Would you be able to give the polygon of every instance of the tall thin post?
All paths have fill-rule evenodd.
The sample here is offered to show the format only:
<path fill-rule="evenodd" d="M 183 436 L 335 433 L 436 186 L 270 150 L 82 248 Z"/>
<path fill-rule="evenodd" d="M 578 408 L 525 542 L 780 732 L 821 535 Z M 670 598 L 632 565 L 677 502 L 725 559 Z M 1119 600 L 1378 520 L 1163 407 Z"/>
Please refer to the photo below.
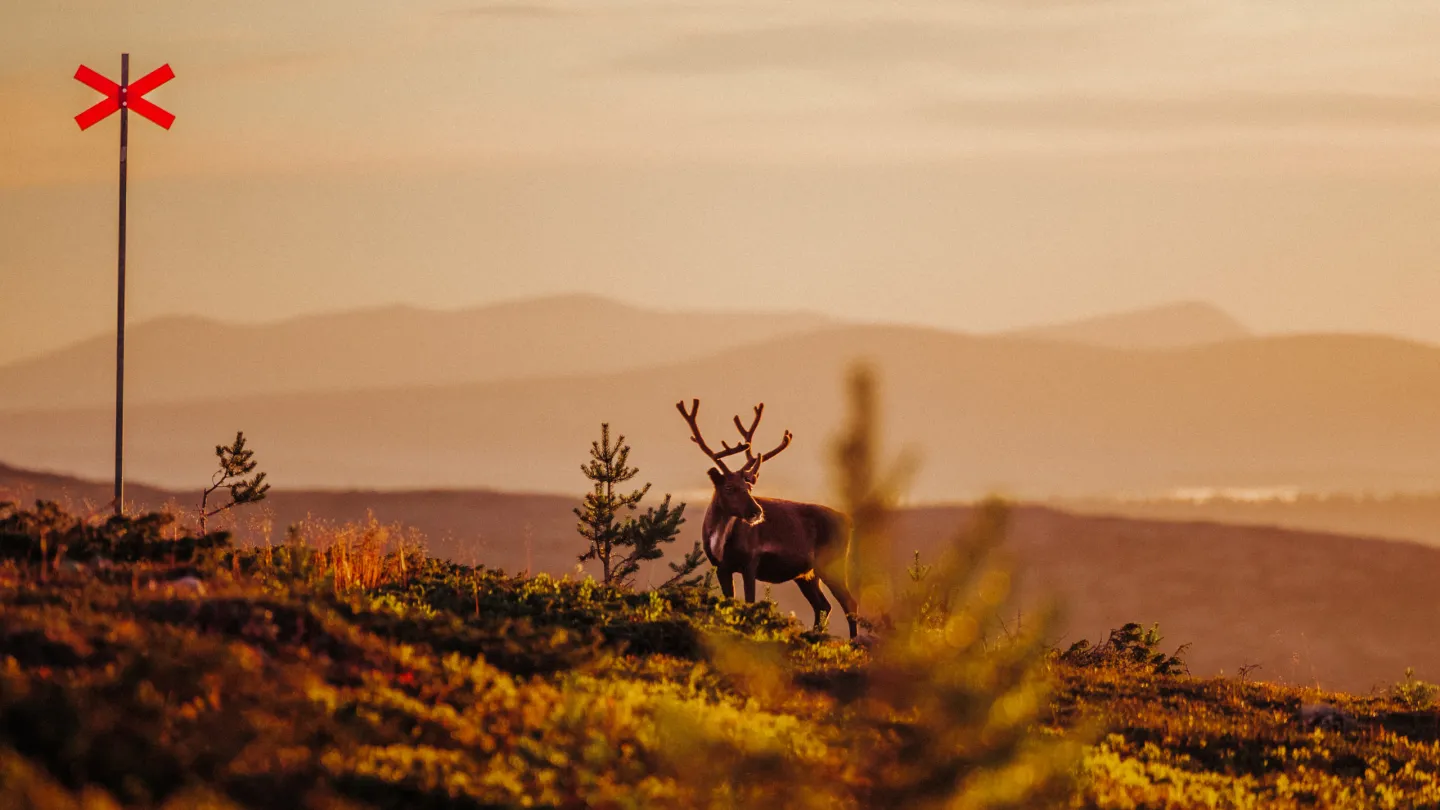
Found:
<path fill-rule="evenodd" d="M 124 440 L 123 417 L 125 342 L 125 330 L 126 224 L 127 173 L 128 143 L 128 78 L 129 56 L 126 52 L 122 57 L 119 101 L 120 105 L 119 207 L 118 228 L 118 293 L 117 316 L 116 384 L 115 447 L 114 511 L 117 516 L 123 514 L 123 450 Z"/>

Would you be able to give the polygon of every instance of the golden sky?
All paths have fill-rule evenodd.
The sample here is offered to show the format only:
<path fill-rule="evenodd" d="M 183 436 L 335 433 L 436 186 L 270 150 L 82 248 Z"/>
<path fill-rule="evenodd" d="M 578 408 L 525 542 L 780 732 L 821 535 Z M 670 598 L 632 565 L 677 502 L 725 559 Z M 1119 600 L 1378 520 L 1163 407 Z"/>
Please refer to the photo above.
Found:
<path fill-rule="evenodd" d="M 177 312 L 247 320 L 394 302 L 447 308 L 552 292 L 589 291 L 662 307 L 805 309 L 982 331 L 1183 299 L 1211 300 L 1258 329 L 1384 331 L 1440 342 L 1440 58 L 1440 6 L 1427 0 L 674 0 L 197 2 L 193 0 L 57 0 L 0 4 L 0 363 L 110 328 L 113 318 L 116 120 L 80 133 L 72 118 L 98 97 L 71 77 L 80 62 L 114 77 L 126 49 L 136 76 L 168 61 L 179 77 L 151 97 L 179 117 L 171 132 L 132 121 L 130 311 L 136 319 Z"/>

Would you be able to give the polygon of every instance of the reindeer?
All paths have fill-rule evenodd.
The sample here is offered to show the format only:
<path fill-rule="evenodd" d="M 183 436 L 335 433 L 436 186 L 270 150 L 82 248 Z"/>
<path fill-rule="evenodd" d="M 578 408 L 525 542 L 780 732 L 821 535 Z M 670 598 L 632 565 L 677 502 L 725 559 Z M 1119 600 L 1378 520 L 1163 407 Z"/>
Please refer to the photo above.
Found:
<path fill-rule="evenodd" d="M 789 447 L 793 435 L 787 430 L 777 448 L 758 455 L 752 451 L 752 441 L 763 413 L 763 403 L 754 407 L 754 419 L 747 430 L 737 414 L 733 420 L 744 441 L 733 447 L 722 441 L 720 453 L 708 448 L 697 422 L 700 399 L 694 399 L 692 409 L 687 411 L 682 400 L 676 406 L 691 428 L 691 438 L 716 466 L 707 471 L 716 489 L 702 526 L 705 553 L 718 572 L 722 593 L 728 598 L 734 598 L 733 574 L 742 574 L 746 602 L 756 601 L 756 580 L 776 584 L 794 580 L 815 611 L 815 626 L 822 629 L 827 623 L 831 605 L 820 587 L 822 581 L 839 601 L 847 617 L 851 639 L 857 635 L 857 604 L 847 588 L 846 574 L 850 528 L 848 519 L 840 512 L 820 505 L 768 498 L 757 498 L 752 495 L 762 464 Z M 745 465 L 733 473 L 722 460 L 743 451 L 746 455 Z"/>

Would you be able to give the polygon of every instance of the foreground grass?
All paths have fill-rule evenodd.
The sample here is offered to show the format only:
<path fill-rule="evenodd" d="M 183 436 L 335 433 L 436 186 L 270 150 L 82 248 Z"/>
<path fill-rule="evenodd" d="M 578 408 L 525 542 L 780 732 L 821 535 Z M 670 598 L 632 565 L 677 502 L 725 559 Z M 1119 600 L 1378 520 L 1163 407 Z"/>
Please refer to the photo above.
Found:
<path fill-rule="evenodd" d="M 856 723 L 870 709 L 862 683 L 874 664 L 865 648 L 807 631 L 766 604 L 743 605 L 696 590 L 638 593 L 542 576 L 526 579 L 436 561 L 363 532 L 340 551 L 294 545 L 235 552 L 215 538 L 165 543 L 143 526 L 100 550 L 72 530 L 64 546 L 14 528 L 0 535 L 0 611 L 0 807 L 295 807 L 332 808 L 895 806 L 890 772 L 905 765 L 924 718 L 894 716 L 883 723 Z M 1148 663 L 1093 659 L 1081 666 L 1054 654 L 1047 661 L 1050 695 L 1034 716 L 1058 738 L 1090 729 L 1071 794 L 1049 804 L 1078 807 L 1440 807 L 1436 714 L 1408 710 L 1392 698 L 1332 695 L 1233 680 L 1161 674 Z M 1354 715 L 1355 728 L 1306 730 L 1296 720 L 1301 705 L 1322 699 Z"/>

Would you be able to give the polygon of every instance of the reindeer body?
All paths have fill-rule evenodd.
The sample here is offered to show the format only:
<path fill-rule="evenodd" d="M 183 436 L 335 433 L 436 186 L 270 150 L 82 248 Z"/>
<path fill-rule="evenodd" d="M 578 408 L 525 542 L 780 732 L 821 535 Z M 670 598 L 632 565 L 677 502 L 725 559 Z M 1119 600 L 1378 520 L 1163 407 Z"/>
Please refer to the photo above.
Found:
<path fill-rule="evenodd" d="M 841 513 L 820 505 L 757 497 L 756 501 L 764 511 L 764 521 L 754 526 L 732 515 L 724 515 L 722 507 L 712 502 L 703 522 L 706 555 L 720 573 L 723 588 L 729 575 L 752 572 L 755 579 L 769 583 L 787 582 L 815 570 L 817 565 L 828 564 L 843 558 L 845 551 L 844 529 L 848 522 Z"/>
<path fill-rule="evenodd" d="M 687 412 L 681 402 L 676 406 L 692 427 L 692 439 L 718 466 L 708 471 L 716 490 L 702 523 L 703 545 L 707 557 L 716 568 L 723 596 L 734 599 L 733 575 L 742 575 L 745 599 L 753 603 L 756 599 L 756 582 L 781 583 L 794 580 L 814 609 L 816 628 L 825 627 L 831 607 L 819 584 L 824 583 L 841 603 L 847 617 L 851 639 L 857 635 L 857 604 L 847 588 L 850 524 L 842 513 L 821 505 L 769 498 L 755 498 L 751 492 L 762 462 L 784 450 L 792 440 L 789 431 L 775 451 L 757 456 L 750 452 L 749 443 L 762 414 L 763 404 L 755 408 L 755 419 L 748 431 L 736 416 L 735 423 L 746 442 L 732 448 L 722 442 L 723 452 L 714 452 L 704 443 L 695 420 L 699 405 L 696 399 L 693 412 Z M 750 458 L 743 470 L 731 472 L 721 459 L 742 451 Z"/>

